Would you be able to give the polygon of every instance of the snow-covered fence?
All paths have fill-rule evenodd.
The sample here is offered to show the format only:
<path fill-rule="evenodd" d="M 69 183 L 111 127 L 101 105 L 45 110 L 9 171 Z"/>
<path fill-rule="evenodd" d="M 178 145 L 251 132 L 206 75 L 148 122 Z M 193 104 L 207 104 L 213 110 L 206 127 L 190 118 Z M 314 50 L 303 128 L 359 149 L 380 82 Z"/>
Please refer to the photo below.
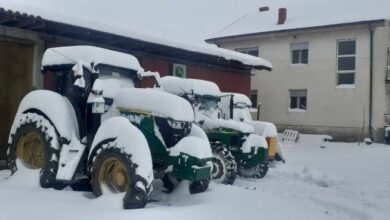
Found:
<path fill-rule="evenodd" d="M 299 132 L 295 130 L 286 129 L 283 134 L 281 139 L 283 143 L 284 142 L 297 142 L 297 141 L 299 137 Z"/>

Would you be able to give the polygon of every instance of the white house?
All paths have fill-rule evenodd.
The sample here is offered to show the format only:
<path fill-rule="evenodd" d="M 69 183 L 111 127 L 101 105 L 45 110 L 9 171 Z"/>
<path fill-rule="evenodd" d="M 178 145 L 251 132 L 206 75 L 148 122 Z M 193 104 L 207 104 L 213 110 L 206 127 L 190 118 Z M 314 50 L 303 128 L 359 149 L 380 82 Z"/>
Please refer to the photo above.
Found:
<path fill-rule="evenodd" d="M 251 13 L 246 15 L 224 28 L 212 38 L 207 40 L 222 47 L 266 58 L 273 63 L 274 68 L 272 72 L 264 71 L 254 71 L 251 82 L 252 96 L 252 101 L 261 101 L 261 112 L 260 116 L 262 120 L 274 122 L 280 130 L 287 128 L 294 128 L 306 133 L 319 133 L 332 135 L 335 140 L 360 140 L 365 137 L 370 137 L 377 141 L 382 141 L 384 137 L 384 129 L 390 122 L 390 41 L 389 14 L 390 0 L 340 0 L 336 1 L 302 0 L 295 0 L 283 7 L 272 5 L 258 8 Z"/>

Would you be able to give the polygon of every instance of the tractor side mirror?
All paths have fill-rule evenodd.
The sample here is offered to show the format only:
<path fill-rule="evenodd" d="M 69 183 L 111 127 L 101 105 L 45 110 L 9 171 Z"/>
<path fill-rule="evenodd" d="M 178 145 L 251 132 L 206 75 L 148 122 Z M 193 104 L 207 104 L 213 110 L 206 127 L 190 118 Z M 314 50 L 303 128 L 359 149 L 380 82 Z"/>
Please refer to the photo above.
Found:
<path fill-rule="evenodd" d="M 98 79 L 96 79 L 93 85 L 92 89 L 92 93 L 95 95 L 103 95 L 104 86 L 104 82 L 102 80 Z"/>

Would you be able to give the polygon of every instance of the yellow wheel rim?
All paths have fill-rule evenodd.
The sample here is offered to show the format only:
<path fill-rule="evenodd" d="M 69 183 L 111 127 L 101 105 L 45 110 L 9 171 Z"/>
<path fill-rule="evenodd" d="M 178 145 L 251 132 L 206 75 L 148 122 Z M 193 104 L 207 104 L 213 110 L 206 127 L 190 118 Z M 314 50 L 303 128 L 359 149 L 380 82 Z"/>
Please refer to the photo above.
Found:
<path fill-rule="evenodd" d="M 129 182 L 126 168 L 122 162 L 115 158 L 109 158 L 104 161 L 100 170 L 99 175 L 99 179 L 100 183 L 105 185 L 113 192 L 125 192 L 128 187 Z"/>
<path fill-rule="evenodd" d="M 44 163 L 44 145 L 40 135 L 36 132 L 30 132 L 25 135 L 20 137 L 17 143 L 16 153 L 17 157 L 17 158 L 21 159 L 24 164 L 28 167 L 34 169 L 38 169 L 43 167 Z"/>

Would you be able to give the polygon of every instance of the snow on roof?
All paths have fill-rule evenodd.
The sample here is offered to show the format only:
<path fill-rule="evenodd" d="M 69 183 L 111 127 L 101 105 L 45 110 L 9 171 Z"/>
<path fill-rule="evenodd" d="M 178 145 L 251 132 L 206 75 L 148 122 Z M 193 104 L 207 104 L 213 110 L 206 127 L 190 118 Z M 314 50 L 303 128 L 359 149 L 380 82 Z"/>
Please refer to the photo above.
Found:
<path fill-rule="evenodd" d="M 315 27 L 340 24 L 389 19 L 390 17 L 388 10 L 390 7 L 390 0 L 301 0 L 296 0 L 292 1 L 282 0 L 277 1 L 271 0 L 261 2 L 263 3 L 256 8 L 253 8 L 252 12 L 248 13 L 216 33 L 211 40 L 225 37 L 250 34 L 286 30 L 302 28 Z M 281 25 L 277 25 L 278 17 L 278 10 L 283 7 L 287 9 L 287 18 L 285 23 Z M 258 8 L 264 6 L 269 6 L 269 11 L 259 12 Z"/>
<path fill-rule="evenodd" d="M 161 78 L 160 82 L 162 87 L 164 91 L 181 96 L 185 94 L 185 93 L 190 94 L 193 92 L 195 95 L 199 95 L 220 96 L 221 92 L 217 84 L 214 83 L 209 81 L 196 79 L 191 79 L 187 78 L 185 79 L 177 77 L 170 76 L 166 76 Z"/>
<path fill-rule="evenodd" d="M 116 95 L 114 99 L 115 106 L 122 109 L 127 110 L 145 112 L 151 112 L 152 115 L 161 117 L 165 118 L 169 118 L 180 121 L 194 121 L 194 113 L 192 107 L 189 102 L 182 98 L 160 90 L 156 89 L 149 89 L 129 88 L 121 89 Z"/>
<path fill-rule="evenodd" d="M 223 58 L 227 60 L 232 60 L 240 62 L 246 65 L 260 67 L 272 68 L 272 64 L 268 61 L 261 58 L 248 55 L 220 48 L 215 45 L 207 43 L 200 39 L 195 40 L 188 37 L 179 37 L 179 34 L 157 28 L 148 28 L 143 23 L 141 18 L 133 16 L 133 11 L 138 9 L 133 7 L 130 3 L 123 3 L 117 4 L 111 3 L 98 3 L 106 6 L 102 12 L 102 7 L 97 6 L 97 3 L 81 3 L 75 0 L 49 2 L 45 1 L 7 0 L 1 0 L 1 6 L 7 10 L 18 11 L 18 12 L 40 17 L 46 20 L 68 24 L 109 33 L 130 38 L 186 50 L 215 56 Z M 128 12 L 124 15 L 120 16 L 106 10 L 108 6 L 112 7 L 112 11 L 116 11 L 115 7 L 120 8 L 122 4 L 124 8 L 128 8 Z M 148 13 L 144 16 L 151 16 Z M 175 12 L 173 9 L 171 13 Z"/>
<path fill-rule="evenodd" d="M 110 50 L 97 47 L 89 46 L 71 46 L 69 47 L 60 47 L 47 49 L 43 57 L 42 62 L 42 66 L 48 66 L 64 64 L 75 64 L 80 61 L 88 63 L 94 63 L 94 65 L 103 64 L 130 69 L 137 71 L 143 71 L 143 69 L 140 65 L 138 61 L 134 56 L 127 54 Z"/>

